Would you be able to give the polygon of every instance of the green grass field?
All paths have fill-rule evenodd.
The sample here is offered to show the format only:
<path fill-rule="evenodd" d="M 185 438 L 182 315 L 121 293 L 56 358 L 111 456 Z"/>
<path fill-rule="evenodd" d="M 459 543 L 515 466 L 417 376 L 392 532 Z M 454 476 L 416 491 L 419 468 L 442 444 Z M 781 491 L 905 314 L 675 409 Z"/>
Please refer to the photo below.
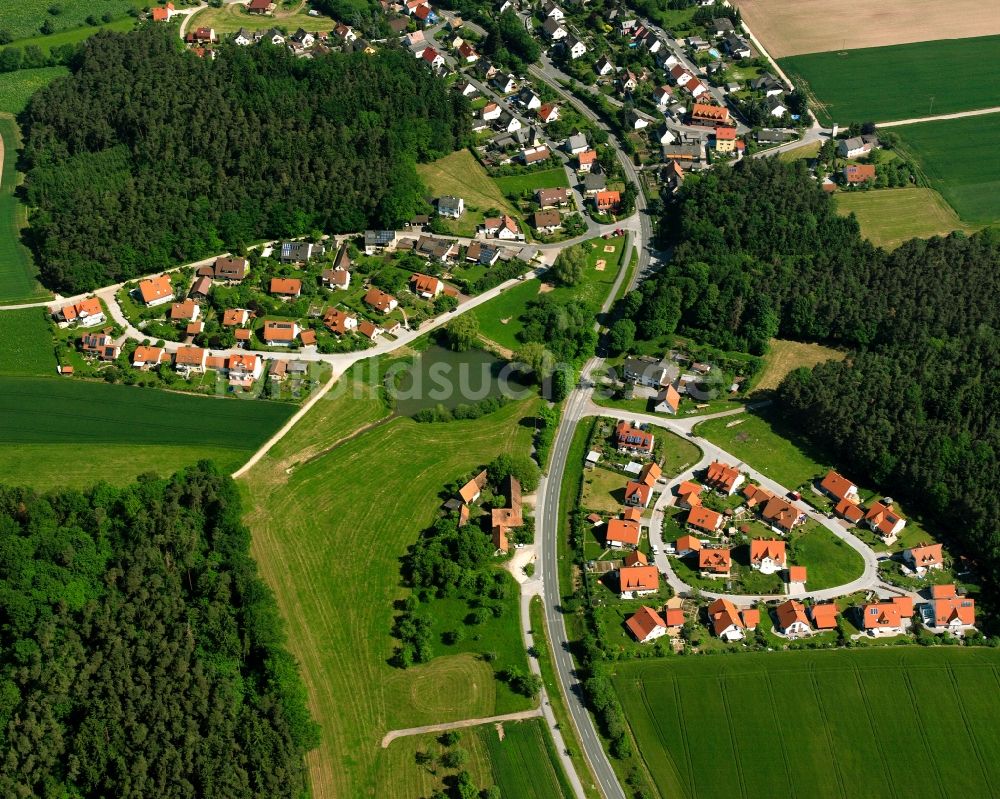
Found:
<path fill-rule="evenodd" d="M 570 799 L 573 795 L 560 764 L 542 718 L 528 721 L 503 725 L 503 741 L 493 726 L 477 727 L 476 731 L 487 747 L 493 770 L 495 784 L 500 788 L 502 796 L 523 799 Z"/>
<path fill-rule="evenodd" d="M 903 146 L 919 165 L 931 186 L 939 192 L 954 209 L 963 222 L 973 226 L 992 225 L 1000 222 L 1000 160 L 995 153 L 996 143 L 1000 138 L 1000 112 L 981 116 L 903 126 L 891 129 L 900 136 Z"/>
<path fill-rule="evenodd" d="M 69 74 L 68 68 L 60 66 L 21 70 L 0 74 L 0 113 L 9 114 L 17 114 L 24 110 L 31 95 L 56 78 Z"/>
<path fill-rule="evenodd" d="M 210 27 L 220 34 L 232 33 L 244 27 L 250 30 L 265 30 L 277 26 L 287 29 L 291 33 L 300 27 L 311 32 L 330 31 L 335 23 L 327 16 L 309 16 L 307 6 L 295 3 L 292 9 L 283 8 L 279 1 L 278 8 L 273 15 L 248 14 L 244 6 L 237 4 L 226 4 L 219 8 L 206 8 L 196 13 L 188 23 L 188 30 L 203 26 Z"/>
<path fill-rule="evenodd" d="M 569 186 L 567 175 L 564 168 L 560 167 L 521 175 L 506 176 L 493 178 L 505 195 L 520 195 L 526 191 L 531 192 L 543 188 L 557 188 Z"/>
<path fill-rule="evenodd" d="M 29 250 L 21 243 L 20 234 L 26 222 L 26 211 L 14 194 L 19 177 L 15 167 L 18 140 L 16 124 L 11 117 L 0 113 L 0 136 L 3 162 L 0 174 L 0 305 L 46 299 L 52 295 L 43 289 L 37 281 L 37 270 Z M 2 92 L 2 78 L 7 76 L 0 76 L 0 92 Z"/>
<path fill-rule="evenodd" d="M 17 482 L 44 490 L 60 486 L 81 487 L 103 479 L 120 485 L 149 470 L 164 475 L 203 458 L 212 458 L 226 471 L 234 470 L 284 422 L 295 408 L 289 404 L 194 397 L 177 393 L 52 377 L 0 376 L 0 475 L 17 475 Z"/>
<path fill-rule="evenodd" d="M 618 664 L 613 680 L 642 757 L 662 797 L 745 797 L 749 799 L 783 796 L 848 797 L 991 797 L 1000 774 L 1000 741 L 995 722 L 1000 706 L 998 675 L 1000 652 L 984 649 L 906 647 L 863 650 L 744 654 L 739 656 L 640 661 Z"/>
<path fill-rule="evenodd" d="M 790 562 L 796 565 L 803 565 L 808 568 L 807 585 L 810 590 L 821 590 L 847 584 L 863 575 L 864 564 L 860 555 L 843 541 L 817 522 L 809 519 L 805 524 L 797 528 L 790 537 Z"/>
<path fill-rule="evenodd" d="M 581 284 L 570 287 L 551 287 L 537 279 L 528 280 L 514 287 L 472 311 L 480 323 L 481 334 L 504 347 L 515 350 L 521 345 L 517 335 L 523 328 L 520 317 L 528 303 L 542 293 L 551 293 L 554 298 L 565 299 L 570 298 L 598 309 L 609 294 L 619 271 L 625 237 L 617 237 L 610 239 L 595 239 L 589 242 L 593 247 L 588 257 L 588 265 Z M 604 261 L 603 267 L 598 271 L 599 261 Z M 605 247 L 612 248 L 611 252 L 604 252 Z"/>
<path fill-rule="evenodd" d="M 145 0 L 89 0 L 85 3 L 74 0 L 0 0 L 0 29 L 8 31 L 16 41 L 17 45 L 23 44 L 22 40 L 38 36 L 43 23 L 48 21 L 57 33 L 85 26 L 88 17 L 100 18 L 106 13 L 116 19 L 123 18 L 133 22 L 132 18 L 126 16 L 132 8 L 141 9 L 156 3 Z M 60 13 L 52 14 L 48 11 L 56 7 Z"/>
<path fill-rule="evenodd" d="M 844 126 L 854 122 L 899 120 L 985 108 L 1000 105 L 1000 83 L 996 79 L 994 63 L 1000 36 L 986 36 L 974 38 L 951 39 L 836 52 L 813 53 L 780 59 L 778 63 L 794 82 L 815 98 L 814 109 L 824 125 L 837 122 Z"/>
<path fill-rule="evenodd" d="M 705 438 L 789 489 L 794 489 L 825 473 L 827 467 L 819 462 L 808 452 L 783 436 L 780 422 L 766 415 L 746 413 L 737 417 L 723 417 L 706 421 L 696 426 L 695 434 Z M 738 420 L 742 420 L 737 425 L 727 426 Z"/>
<path fill-rule="evenodd" d="M 69 44 L 76 44 L 85 40 L 102 30 L 118 32 L 126 32 L 134 29 L 137 21 L 128 15 L 115 19 L 109 23 L 102 23 L 98 26 L 84 25 L 46 35 L 38 35 L 18 40 L 11 45 L 15 47 L 38 46 L 44 53 L 49 53 L 53 48 Z"/>
<path fill-rule="evenodd" d="M 431 163 L 417 165 L 418 174 L 434 196 L 447 195 L 455 195 L 463 198 L 467 208 L 471 207 L 483 211 L 492 208 L 500 209 L 512 214 L 514 210 L 494 181 L 468 150 L 463 149 L 452 153 Z"/>
<path fill-rule="evenodd" d="M 439 494 L 445 484 L 503 451 L 527 452 L 533 429 L 522 421 L 533 414 L 536 400 L 514 403 L 480 420 L 439 424 L 418 424 L 398 416 L 382 424 L 386 408 L 372 396 L 357 400 L 349 392 L 321 402 L 241 482 L 247 498 L 254 556 L 274 591 L 288 626 L 289 646 L 301 663 L 313 714 L 322 726 L 322 745 L 309 757 L 313 798 L 359 796 L 425 796 L 427 774 L 411 760 L 401 764 L 394 745 L 383 751 L 378 743 L 388 730 L 522 709 L 531 704 L 496 680 L 492 666 L 470 652 L 479 644 L 493 640 L 500 661 L 517 657 L 526 669 L 526 655 L 508 636 L 517 629 L 516 599 L 479 643 L 470 630 L 457 648 L 434 640 L 434 660 L 404 671 L 387 664 L 396 645 L 391 635 L 395 602 L 409 593 L 401 584 L 400 559 L 421 530 L 433 521 L 441 504 Z M 419 613 L 433 613 L 441 630 L 461 625 L 459 619 L 450 619 L 447 602 L 421 606 Z M 375 425 L 352 438 L 355 428 Z M 351 377 L 367 382 L 361 373 Z"/>
<path fill-rule="evenodd" d="M 972 232 L 973 229 L 963 223 L 955 212 L 935 189 L 912 187 L 904 188 L 850 192 L 838 192 L 834 197 L 837 212 L 845 216 L 854 213 L 861 227 L 862 235 L 874 244 L 887 249 L 894 249 L 906 241 L 915 238 L 929 238 L 936 235 L 945 236 L 954 231 Z"/>
<path fill-rule="evenodd" d="M 56 362 L 52 338 L 44 307 L 17 310 L 0 312 L 0 365 L 0 376 L 16 375 L 21 376 L 56 375 Z"/>

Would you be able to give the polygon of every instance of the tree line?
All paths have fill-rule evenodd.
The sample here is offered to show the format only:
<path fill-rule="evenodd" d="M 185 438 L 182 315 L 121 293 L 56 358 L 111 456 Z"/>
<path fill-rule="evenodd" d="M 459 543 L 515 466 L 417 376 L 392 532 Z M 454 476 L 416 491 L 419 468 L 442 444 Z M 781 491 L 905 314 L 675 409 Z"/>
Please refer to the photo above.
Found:
<path fill-rule="evenodd" d="M 264 43 L 251 47 L 219 46 L 217 59 L 202 59 L 183 49 L 169 30 L 152 28 L 129 34 L 100 33 L 89 39 L 72 60 L 70 74 L 35 93 L 21 119 L 25 136 L 26 200 L 33 210 L 29 235 L 46 285 L 68 293 L 87 290 L 263 239 L 304 235 L 316 230 L 333 233 L 399 225 L 424 206 L 424 191 L 415 169 L 416 162 L 440 157 L 467 139 L 468 101 L 450 92 L 408 53 L 390 47 L 375 55 L 335 53 L 311 59 L 296 59 L 287 49 Z"/>
<path fill-rule="evenodd" d="M 205 461 L 166 480 L 147 475 L 123 489 L 100 484 L 84 493 L 67 490 L 40 496 L 27 489 L 0 486 L 0 744 L 0 794 L 5 796 L 140 797 L 301 797 L 308 788 L 303 756 L 318 743 L 318 728 L 310 718 L 295 661 L 284 647 L 284 634 L 276 605 L 249 555 L 249 531 L 242 525 L 239 495 L 233 482 Z"/>
<path fill-rule="evenodd" d="M 781 410 L 811 440 L 837 459 L 854 479 L 876 486 L 918 510 L 992 576 L 1000 569 L 1000 537 L 996 521 L 1000 511 L 1000 393 L 994 376 L 1000 371 L 1000 305 L 994 300 L 1000 287 L 1000 237 L 995 231 L 911 241 L 889 253 L 862 240 L 856 218 L 837 216 L 833 200 L 819 188 L 801 163 L 785 164 L 775 159 L 751 159 L 688 180 L 660 221 L 661 236 L 675 249 L 670 266 L 619 303 L 615 315 L 633 320 L 639 338 L 652 338 L 677 332 L 725 349 L 763 354 L 771 337 L 823 342 L 851 349 L 848 359 L 789 374 L 776 395 Z"/>

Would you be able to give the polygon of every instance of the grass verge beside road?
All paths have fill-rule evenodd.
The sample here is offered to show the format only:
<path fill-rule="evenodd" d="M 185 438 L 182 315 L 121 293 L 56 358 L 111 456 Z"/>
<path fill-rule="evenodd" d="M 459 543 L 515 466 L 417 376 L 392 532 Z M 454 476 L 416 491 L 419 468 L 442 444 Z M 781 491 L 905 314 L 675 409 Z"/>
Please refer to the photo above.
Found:
<path fill-rule="evenodd" d="M 838 797 L 877 796 L 989 796 L 1000 775 L 1000 740 L 994 731 L 1000 700 L 996 679 L 1000 653 L 987 648 L 903 648 L 750 654 L 728 657 L 635 661 L 617 664 L 613 681 L 642 757 L 663 797 L 779 796 L 806 795 Z M 878 768 L 866 767 L 877 757 Z"/>
<path fill-rule="evenodd" d="M 601 795 L 595 786 L 588 762 L 583 754 L 583 748 L 577 731 L 569 714 L 552 659 L 549 637 L 541 598 L 537 596 L 530 601 L 530 621 L 537 658 L 542 678 L 554 717 L 569 751 L 569 756 L 584 787 L 584 793 L 587 799 L 600 799 Z"/>
<path fill-rule="evenodd" d="M 522 799 L 572 799 L 573 793 L 563 772 L 552 742 L 542 719 L 534 719 L 526 721 L 502 724 L 503 738 L 498 729 L 491 725 L 476 728 L 476 732 L 486 747 L 492 767 L 495 784 L 500 788 L 501 796 Z"/>
<path fill-rule="evenodd" d="M 778 63 L 796 84 L 804 87 L 816 99 L 813 109 L 825 126 L 837 122 L 843 127 L 855 122 L 900 120 L 972 110 L 1000 105 L 1000 81 L 996 80 L 995 57 L 1000 44 L 1000 36 L 982 36 L 973 38 L 926 41 L 890 46 L 805 54 L 780 59 Z"/>

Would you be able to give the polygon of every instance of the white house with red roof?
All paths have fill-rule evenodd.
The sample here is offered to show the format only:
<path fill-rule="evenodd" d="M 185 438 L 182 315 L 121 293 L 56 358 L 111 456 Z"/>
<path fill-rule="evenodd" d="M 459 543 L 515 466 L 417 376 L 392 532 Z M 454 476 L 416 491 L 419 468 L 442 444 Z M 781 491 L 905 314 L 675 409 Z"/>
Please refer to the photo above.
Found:
<path fill-rule="evenodd" d="M 775 631 L 788 638 L 795 638 L 810 635 L 813 631 L 808 618 L 805 607 L 802 603 L 794 599 L 790 599 L 776 607 L 775 612 L 776 620 Z"/>
<path fill-rule="evenodd" d="M 903 554 L 904 561 L 915 573 L 919 577 L 924 577 L 930 570 L 942 570 L 944 566 L 943 544 L 922 544 L 915 547 L 905 550 Z"/>
<path fill-rule="evenodd" d="M 906 596 L 899 596 L 890 600 L 866 604 L 861 608 L 862 628 L 867 634 L 873 637 L 885 637 L 899 635 L 905 633 L 909 626 L 914 610 L 912 597 Z"/>
<path fill-rule="evenodd" d="M 931 589 L 931 601 L 923 606 L 922 611 L 928 626 L 936 630 L 946 631 L 958 636 L 975 626 L 975 603 L 973 599 L 958 594 L 954 584 L 935 585 Z"/>
<path fill-rule="evenodd" d="M 54 316 L 63 323 L 70 324 L 76 324 L 82 327 L 90 327 L 103 323 L 106 319 L 100 300 L 96 297 L 91 297 L 74 303 L 65 305 L 53 312 Z"/>
<path fill-rule="evenodd" d="M 879 535 L 884 543 L 889 545 L 895 542 L 907 522 L 893 509 L 891 501 L 884 500 L 871 503 L 864 517 L 864 521 L 875 533 Z"/>
<path fill-rule="evenodd" d="M 626 620 L 626 626 L 639 643 L 647 643 L 655 640 L 667 634 L 668 626 L 664 618 L 653 609 L 647 606 L 642 606 L 638 611 Z"/>

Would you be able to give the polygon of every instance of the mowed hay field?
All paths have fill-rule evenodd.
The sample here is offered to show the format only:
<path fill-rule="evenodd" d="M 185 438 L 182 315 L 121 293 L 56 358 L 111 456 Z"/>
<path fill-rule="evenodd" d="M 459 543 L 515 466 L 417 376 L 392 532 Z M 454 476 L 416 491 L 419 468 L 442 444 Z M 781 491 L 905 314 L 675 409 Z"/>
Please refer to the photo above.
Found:
<path fill-rule="evenodd" d="M 1000 82 L 996 76 L 996 55 L 1000 48 L 1000 36 L 980 36 L 970 39 L 930 41 L 883 47 L 813 53 L 780 59 L 779 64 L 792 80 L 810 95 L 813 109 L 825 124 L 836 122 L 844 126 L 854 122 L 902 120 L 1000 106 Z"/>
<path fill-rule="evenodd" d="M 234 471 L 291 415 L 295 406 L 281 403 L 197 397 L 182 394 L 64 378 L 0 375 L 0 473 L 7 481 L 43 490 L 58 487 L 85 487 L 102 480 L 121 485 L 150 470 L 164 476 L 201 459 L 213 459 L 225 471 Z"/>
<path fill-rule="evenodd" d="M 818 344 L 776 339 L 771 339 L 761 376 L 755 388 L 762 390 L 775 389 L 789 372 L 801 367 L 811 367 L 830 360 L 843 360 L 845 353 Z"/>
<path fill-rule="evenodd" d="M 0 172 L 0 305 L 44 299 L 52 296 L 37 282 L 37 270 L 29 250 L 21 243 L 20 234 L 27 221 L 25 210 L 15 195 L 18 177 L 15 166 L 18 143 L 17 127 L 12 117 L 5 114 L 0 114 L 0 158 L 2 165 Z M 12 105 L 21 101 L 5 96 L 3 81 L 4 76 L 0 76 L 0 100 L 10 99 Z"/>
<path fill-rule="evenodd" d="M 928 238 L 934 236 L 944 236 L 957 229 L 969 233 L 975 229 L 964 224 L 939 193 L 933 189 L 921 187 L 835 193 L 834 200 L 837 212 L 845 216 L 854 213 L 861 228 L 862 235 L 874 244 L 892 250 L 911 238 Z"/>
<path fill-rule="evenodd" d="M 471 207 L 483 211 L 494 208 L 513 214 L 514 210 L 497 185 L 468 150 L 461 149 L 431 163 L 417 165 L 417 172 L 435 198 L 442 195 L 453 195 L 464 199 L 466 207 Z"/>
<path fill-rule="evenodd" d="M 1000 34 L 1000 15 L 991 12 L 991 7 L 980 0 L 955 0 L 946 4 L 932 0 L 880 0 L 876 3 L 859 0 L 803 0 L 793 3 L 783 0 L 736 0 L 735 4 L 749 27 L 772 56 L 776 58 L 797 54 L 884 46 L 904 43 Z"/>
<path fill-rule="evenodd" d="M 290 648 L 300 662 L 312 712 L 322 728 L 320 748 L 309 756 L 313 798 L 410 797 L 430 794 L 436 779 L 409 757 L 399 758 L 400 742 L 381 750 L 380 739 L 391 730 L 525 709 L 532 704 L 497 681 L 492 666 L 469 652 L 451 655 L 436 637 L 433 643 L 436 656 L 430 663 L 403 670 L 388 665 L 397 644 L 391 636 L 396 601 L 409 594 L 401 579 L 401 556 L 438 514 L 444 485 L 502 452 L 527 452 L 533 429 L 523 420 L 534 415 L 536 399 L 512 404 L 479 420 L 425 425 L 398 417 L 380 424 L 386 410 L 371 399 L 354 400 L 349 393 L 318 403 L 275 449 L 240 480 L 249 510 L 246 520 L 253 533 L 252 552 L 275 595 L 287 624 Z M 511 611 L 501 621 L 516 630 L 516 615 Z M 350 428 L 374 425 L 354 437 Z M 474 630 L 468 629 L 463 645 L 471 643 Z M 356 413 L 350 409 L 356 401 L 364 404 Z M 446 629 L 462 626 L 458 617 Z M 516 653 L 527 665 L 522 648 Z"/>
<path fill-rule="evenodd" d="M 192 30 L 201 26 L 213 28 L 218 34 L 226 34 L 236 32 L 242 27 L 252 31 L 269 29 L 278 26 L 292 33 L 300 27 L 310 32 L 331 31 L 335 24 L 328 16 L 309 16 L 307 4 L 298 2 L 291 8 L 286 7 L 278 0 L 276 12 L 272 15 L 251 14 L 246 11 L 246 4 L 233 3 L 224 5 L 219 8 L 206 8 L 196 13 L 188 23 L 187 30 Z"/>
<path fill-rule="evenodd" d="M 617 666 L 613 681 L 643 760 L 662 797 L 709 799 L 792 797 L 896 798 L 994 797 L 1000 774 L 1000 730 L 995 722 L 1000 711 L 1000 653 L 985 648 L 907 648 L 798 652 L 628 662 Z"/>
<path fill-rule="evenodd" d="M 917 162 L 931 186 L 938 190 L 965 223 L 977 226 L 1000 223 L 1000 160 L 996 153 L 997 143 L 1000 139 L 1000 113 L 958 119 L 938 121 L 895 127 L 891 130 L 900 136 L 904 148 Z"/>

